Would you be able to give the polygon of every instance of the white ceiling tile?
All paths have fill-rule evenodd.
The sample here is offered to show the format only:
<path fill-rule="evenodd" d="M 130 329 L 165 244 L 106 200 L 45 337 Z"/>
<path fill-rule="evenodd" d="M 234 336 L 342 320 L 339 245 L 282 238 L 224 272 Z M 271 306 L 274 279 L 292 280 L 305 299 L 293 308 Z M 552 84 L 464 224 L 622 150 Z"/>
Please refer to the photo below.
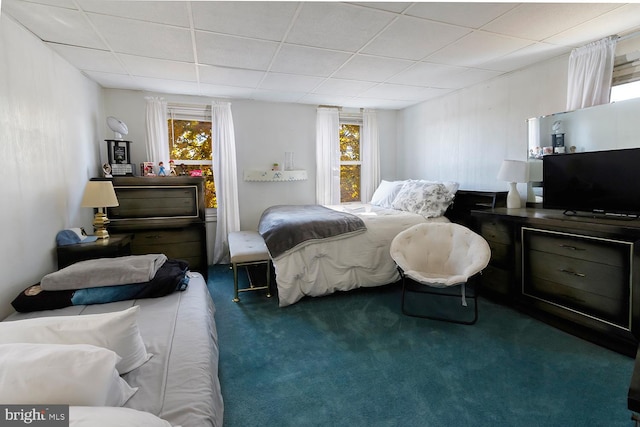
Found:
<path fill-rule="evenodd" d="M 232 36 L 219 35 L 207 32 L 197 31 L 195 34 L 198 53 L 198 60 L 200 64 L 216 65 L 221 66 L 244 68 L 256 70 L 266 70 L 278 48 L 278 43 L 244 38 Z"/>
<path fill-rule="evenodd" d="M 48 43 L 48 46 L 54 50 L 77 68 L 86 71 L 98 71 L 110 73 L 126 74 L 126 70 L 122 66 L 114 54 L 108 51 L 84 48 L 60 44 Z"/>
<path fill-rule="evenodd" d="M 276 73 L 268 73 L 258 89 L 274 90 L 294 92 L 308 92 L 315 88 L 319 84 L 323 81 L 323 78 L 306 76 L 295 75 Z"/>
<path fill-rule="evenodd" d="M 591 42 L 610 35 L 625 33 L 640 30 L 640 4 L 636 3 L 621 6 L 599 17 L 593 19 L 586 23 L 561 32 L 545 41 L 556 44 L 570 45 L 576 47 L 585 45 Z"/>
<path fill-rule="evenodd" d="M 90 78 L 102 86 L 102 87 L 109 88 L 123 89 L 138 90 L 137 83 L 135 79 L 131 75 L 109 73 L 96 71 L 85 71 L 84 73 Z"/>
<path fill-rule="evenodd" d="M 126 19 L 91 13 L 88 16 L 113 50 L 119 53 L 125 53 L 163 59 L 172 59 L 176 61 L 194 61 L 190 30 L 187 29 Z"/>
<path fill-rule="evenodd" d="M 517 70 L 532 64 L 550 59 L 561 55 L 571 51 L 571 47 L 560 46 L 544 43 L 536 43 L 501 57 L 500 57 L 478 65 L 480 68 L 505 72 Z"/>
<path fill-rule="evenodd" d="M 501 36 L 481 31 L 475 31 L 460 40 L 435 53 L 428 58 L 428 62 L 440 62 L 446 64 L 473 67 L 505 55 L 532 44 L 532 42 L 525 40 Z"/>
<path fill-rule="evenodd" d="M 323 77 L 327 77 L 339 68 L 351 55 L 347 53 L 289 45 L 283 45 L 276 56 L 272 66 L 271 71 L 293 74 L 312 75 Z"/>
<path fill-rule="evenodd" d="M 275 41 L 281 41 L 285 35 L 298 6 L 296 2 L 286 2 L 270 1 L 258 2 L 244 1 L 212 2 L 196 1 L 191 3 L 193 12 L 194 26 L 197 29 L 263 39 Z"/>
<path fill-rule="evenodd" d="M 140 90 L 145 90 L 151 92 L 160 92 L 172 94 L 199 95 L 200 93 L 200 89 L 198 84 L 194 82 L 188 82 L 175 80 L 159 79 L 138 77 L 134 77 Z"/>
<path fill-rule="evenodd" d="M 334 77 L 349 79 L 356 79 L 375 82 L 381 82 L 385 81 L 397 73 L 411 66 L 414 62 L 412 61 L 380 57 L 376 56 L 362 55 L 358 54 L 353 57 L 342 67 L 334 74 Z"/>
<path fill-rule="evenodd" d="M 354 4 L 360 6 L 387 11 L 398 13 L 402 12 L 409 7 L 413 3 L 407 2 L 384 2 L 365 2 L 349 3 Z"/>
<path fill-rule="evenodd" d="M 217 97 L 232 98 L 241 98 L 247 99 L 251 98 L 254 89 L 248 88 L 229 86 L 209 84 L 204 84 L 200 83 L 200 94 L 203 96 Z"/>
<path fill-rule="evenodd" d="M 373 36 L 384 28 L 394 17 L 390 14 L 375 10 L 352 5 L 335 2 L 305 2 L 301 11 L 286 40 L 287 43 L 341 50 L 355 52 L 367 43 Z"/>
<path fill-rule="evenodd" d="M 469 3 L 451 2 L 447 3 L 425 2 L 414 3 L 407 11 L 406 14 L 412 16 L 423 18 L 440 22 L 458 25 L 471 28 L 479 28 L 495 19 L 516 6 L 516 4 L 502 3 Z"/>
<path fill-rule="evenodd" d="M 389 82 L 398 84 L 420 86 L 439 87 L 443 87 L 440 83 L 442 79 L 452 75 L 453 74 L 458 74 L 465 70 L 466 68 L 454 66 L 424 62 L 415 64 L 415 65 L 390 79 Z"/>
<path fill-rule="evenodd" d="M 217 67 L 216 66 L 198 65 L 200 82 L 215 85 L 224 85 L 241 87 L 254 88 L 258 85 L 266 72 L 233 68 Z"/>
<path fill-rule="evenodd" d="M 165 60 L 135 56 L 132 55 L 118 54 L 128 72 L 134 76 L 145 76 L 154 78 L 175 80 L 196 82 L 196 68 L 194 64 L 190 63 Z"/>
<path fill-rule="evenodd" d="M 364 82 L 356 80 L 348 80 L 331 78 L 323 82 L 319 87 L 314 90 L 314 93 L 327 95 L 356 96 L 372 87 L 376 83 L 368 82 Z"/>
<path fill-rule="evenodd" d="M 64 44 L 106 50 L 106 46 L 97 35 L 80 11 L 69 9 L 19 1 L 5 0 L 2 4 L 2 14 L 7 13 L 43 40 Z"/>
<path fill-rule="evenodd" d="M 450 76 L 446 76 L 441 79 L 439 83 L 440 87 L 454 90 L 456 89 L 460 89 L 486 81 L 496 77 L 502 74 L 501 72 L 487 70 L 473 69 L 469 69 Z"/>
<path fill-rule="evenodd" d="M 565 28 L 569 28 L 586 22 L 610 10 L 614 9 L 617 5 L 610 3 L 524 3 L 488 24 L 482 29 L 502 34 L 534 40 L 541 41 L 556 34 Z"/>
<path fill-rule="evenodd" d="M 436 23 L 416 18 L 402 16 L 364 48 L 361 52 L 394 58 L 419 60 L 467 34 L 470 30 L 445 24 Z"/>
<path fill-rule="evenodd" d="M 78 3 L 82 9 L 88 12 L 92 12 L 119 17 L 139 20 L 143 21 L 173 25 L 184 27 L 189 27 L 188 3 L 179 1 L 155 1 L 151 3 L 143 1 L 116 1 L 94 0 L 78 0 Z"/>
<path fill-rule="evenodd" d="M 413 86 L 398 85 L 394 84 L 385 83 L 374 86 L 362 93 L 361 96 L 365 98 L 376 98 L 405 101 L 419 100 L 424 99 L 425 96 L 438 96 L 438 95 L 450 92 L 450 90 L 444 89 L 425 88 Z"/>

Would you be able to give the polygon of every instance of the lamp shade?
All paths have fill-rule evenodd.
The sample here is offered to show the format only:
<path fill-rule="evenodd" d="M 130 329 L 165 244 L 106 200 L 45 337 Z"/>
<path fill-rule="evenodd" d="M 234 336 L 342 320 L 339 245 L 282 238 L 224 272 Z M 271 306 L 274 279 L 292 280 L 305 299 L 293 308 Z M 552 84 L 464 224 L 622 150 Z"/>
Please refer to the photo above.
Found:
<path fill-rule="evenodd" d="M 499 171 L 497 178 L 502 181 L 519 183 L 528 182 L 528 166 L 527 162 L 523 161 L 511 160 L 504 160 Z"/>
<path fill-rule="evenodd" d="M 81 204 L 81 207 L 87 207 L 98 208 L 119 206 L 119 204 L 111 181 L 89 181 L 86 186 Z"/>

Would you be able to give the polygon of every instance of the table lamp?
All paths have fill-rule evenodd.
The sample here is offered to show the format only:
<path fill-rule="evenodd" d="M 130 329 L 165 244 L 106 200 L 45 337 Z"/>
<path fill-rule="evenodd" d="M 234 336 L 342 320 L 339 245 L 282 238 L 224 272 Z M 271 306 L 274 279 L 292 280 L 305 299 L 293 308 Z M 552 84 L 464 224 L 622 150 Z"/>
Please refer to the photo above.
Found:
<path fill-rule="evenodd" d="M 507 197 L 507 208 L 512 209 L 516 209 L 521 207 L 521 202 L 520 195 L 515 184 L 529 181 L 528 180 L 528 165 L 526 161 L 504 160 L 499 171 L 497 179 L 504 181 L 509 182 L 510 188 Z"/>
<path fill-rule="evenodd" d="M 83 207 L 97 208 L 94 218 L 93 224 L 96 236 L 100 239 L 105 239 L 109 237 L 106 227 L 110 222 L 105 212 L 105 208 L 119 206 L 119 204 L 111 181 L 89 181 L 85 189 L 81 205 Z"/>

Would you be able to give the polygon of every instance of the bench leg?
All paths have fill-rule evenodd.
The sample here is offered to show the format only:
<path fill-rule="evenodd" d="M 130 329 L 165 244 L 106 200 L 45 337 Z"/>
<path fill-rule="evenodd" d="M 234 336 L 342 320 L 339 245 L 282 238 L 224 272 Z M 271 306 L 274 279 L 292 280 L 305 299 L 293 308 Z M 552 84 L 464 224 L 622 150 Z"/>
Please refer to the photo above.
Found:
<path fill-rule="evenodd" d="M 239 297 L 238 284 L 238 268 L 236 264 L 237 263 L 232 263 L 233 274 L 234 280 L 234 295 L 233 302 L 237 302 L 236 303 L 240 301 Z"/>
<path fill-rule="evenodd" d="M 271 296 L 270 290 L 271 288 L 270 284 L 271 270 L 271 261 L 270 258 L 267 262 L 266 270 L 266 283 L 267 291 L 266 295 L 269 299 Z"/>

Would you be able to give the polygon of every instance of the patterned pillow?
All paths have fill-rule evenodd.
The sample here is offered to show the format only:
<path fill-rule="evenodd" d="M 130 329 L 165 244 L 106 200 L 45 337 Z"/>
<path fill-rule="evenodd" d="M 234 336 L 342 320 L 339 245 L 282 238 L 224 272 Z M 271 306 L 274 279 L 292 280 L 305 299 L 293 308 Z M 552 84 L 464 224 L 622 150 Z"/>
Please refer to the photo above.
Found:
<path fill-rule="evenodd" d="M 449 205 L 453 202 L 454 195 L 444 184 L 421 181 L 408 181 L 403 186 L 398 193 L 392 204 L 394 209 L 402 210 L 419 214 L 427 218 L 443 216 Z"/>

